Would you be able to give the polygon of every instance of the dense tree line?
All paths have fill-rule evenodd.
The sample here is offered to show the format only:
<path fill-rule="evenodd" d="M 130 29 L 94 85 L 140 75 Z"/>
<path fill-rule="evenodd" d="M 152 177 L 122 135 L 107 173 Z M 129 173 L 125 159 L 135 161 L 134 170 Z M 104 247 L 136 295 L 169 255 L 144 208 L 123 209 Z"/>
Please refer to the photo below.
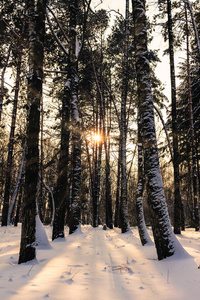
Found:
<path fill-rule="evenodd" d="M 1 81 L 0 102 L 0 136 L 1 140 L 0 181 L 0 195 L 2 214 L 2 225 L 22 223 L 22 228 L 19 264 L 35 258 L 36 238 L 36 214 L 43 224 L 52 224 L 52 240 L 65 237 L 65 225 L 69 226 L 69 235 L 80 229 L 81 224 L 90 224 L 94 227 L 105 224 L 107 228 L 120 227 L 123 234 L 137 223 L 142 244 L 150 243 L 145 222 L 152 226 L 154 240 L 159 260 L 176 253 L 177 242 L 174 233 L 178 234 L 188 225 L 193 226 L 199 231 L 199 205 L 198 198 L 200 193 L 199 166 L 199 81 L 200 44 L 199 39 L 199 2 L 159 0 L 159 12 L 151 24 L 146 18 L 146 0 L 124 0 L 125 16 L 117 12 L 114 24 L 108 33 L 110 14 L 104 9 L 94 10 L 92 1 L 77 1 L 17 0 L 0 3 L 0 50 Z M 167 104 L 162 85 L 155 73 L 155 67 L 159 60 L 156 49 L 152 51 L 148 50 L 148 45 L 153 37 L 153 29 L 162 23 L 162 33 L 168 43 L 171 77 L 171 101 L 166 125 L 163 120 L 161 111 Z M 174 51 L 181 48 L 185 49 L 185 60 L 180 66 L 180 84 L 177 88 Z M 157 137 L 158 129 L 155 125 L 154 111 L 158 114 L 167 136 L 162 146 Z M 173 173 L 173 180 L 169 182 L 164 181 L 166 172 Z M 181 40 L 180 36 L 185 38 L 185 46 Z M 171 221 L 175 229 L 172 233 Z"/>

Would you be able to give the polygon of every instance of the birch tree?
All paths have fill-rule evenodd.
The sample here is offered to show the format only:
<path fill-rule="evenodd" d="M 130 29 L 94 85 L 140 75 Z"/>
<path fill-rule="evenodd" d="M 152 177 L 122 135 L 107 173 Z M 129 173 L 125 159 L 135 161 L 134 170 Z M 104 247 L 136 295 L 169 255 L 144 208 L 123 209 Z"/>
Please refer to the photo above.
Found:
<path fill-rule="evenodd" d="M 141 120 L 141 130 L 142 142 L 144 153 L 144 171 L 147 178 L 147 185 L 148 201 L 152 215 L 152 227 L 154 239 L 158 257 L 159 260 L 163 259 L 172 255 L 176 252 L 176 240 L 173 234 L 169 219 L 166 203 L 160 169 L 155 129 L 154 114 L 149 72 L 149 63 L 147 47 L 147 25 L 145 9 L 145 0 L 132 0 L 134 24 L 134 35 L 135 49 L 136 69 L 138 98 L 140 114 L 139 116 Z"/>
<path fill-rule="evenodd" d="M 79 47 L 77 33 L 77 22 L 78 4 L 78 0 L 74 0 L 69 3 L 70 22 L 69 27 L 70 25 L 69 40 L 70 38 L 69 61 L 69 69 L 71 84 L 71 115 L 72 137 L 72 156 L 71 160 L 72 166 L 72 194 L 70 206 L 69 231 L 70 234 L 76 231 L 80 225 L 80 197 L 81 175 L 81 141 L 80 124 L 78 106 L 78 84 L 79 80 L 78 73 L 78 61 Z"/>

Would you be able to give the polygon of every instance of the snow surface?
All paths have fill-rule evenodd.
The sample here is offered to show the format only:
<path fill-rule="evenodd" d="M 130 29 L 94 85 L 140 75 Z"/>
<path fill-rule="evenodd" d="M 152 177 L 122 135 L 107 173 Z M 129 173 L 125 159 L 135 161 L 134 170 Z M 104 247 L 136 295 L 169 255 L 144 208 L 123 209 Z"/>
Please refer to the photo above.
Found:
<path fill-rule="evenodd" d="M 139 238 L 137 228 L 132 228 L 128 233 L 122 234 L 119 229 L 109 230 L 104 230 L 100 227 L 95 229 L 90 226 L 83 226 L 79 232 L 71 235 L 66 234 L 66 238 L 51 242 L 52 227 L 45 225 L 44 230 L 37 220 L 37 236 L 38 240 L 37 259 L 25 264 L 17 265 L 20 241 L 20 232 L 21 226 L 15 227 L 11 226 L 5 227 L 0 227 L 0 299 L 23 300 L 43 299 L 47 298 L 59 300 L 65 299 L 98 300 L 124 299 L 129 300 L 187 300 L 196 300 L 200 299 L 200 258 L 200 233 L 189 228 L 177 238 L 191 256 L 175 256 L 158 262 L 154 245 L 142 247 Z M 45 239 L 47 235 L 49 242 Z M 152 233 L 148 230 L 151 237 Z"/>

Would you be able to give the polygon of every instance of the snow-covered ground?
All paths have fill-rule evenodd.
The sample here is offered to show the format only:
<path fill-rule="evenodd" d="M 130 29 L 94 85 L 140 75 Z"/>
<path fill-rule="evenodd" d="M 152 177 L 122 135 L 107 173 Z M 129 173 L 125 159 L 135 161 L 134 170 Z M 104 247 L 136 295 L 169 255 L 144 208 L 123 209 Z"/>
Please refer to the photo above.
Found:
<path fill-rule="evenodd" d="M 200 259 L 200 233 L 188 228 L 178 239 L 191 256 L 187 258 L 179 257 L 172 257 L 158 262 L 154 245 L 142 247 L 138 236 L 137 228 L 132 228 L 131 233 L 121 234 L 119 229 L 109 230 L 102 230 L 102 226 L 96 229 L 89 226 L 82 226 L 82 232 L 71 235 L 66 234 L 65 240 L 51 241 L 49 247 L 44 235 L 40 240 L 41 246 L 37 248 L 37 260 L 21 265 L 17 265 L 20 239 L 20 227 L 9 226 L 0 228 L 0 299 L 5 300 L 9 299 L 16 300 L 36 300 L 46 298 L 60 300 L 79 300 L 110 300 L 115 299 L 138 300 L 142 299 L 147 300 L 196 300 L 200 299 Z M 51 239 L 52 227 L 48 226 L 44 228 L 50 241 Z"/>

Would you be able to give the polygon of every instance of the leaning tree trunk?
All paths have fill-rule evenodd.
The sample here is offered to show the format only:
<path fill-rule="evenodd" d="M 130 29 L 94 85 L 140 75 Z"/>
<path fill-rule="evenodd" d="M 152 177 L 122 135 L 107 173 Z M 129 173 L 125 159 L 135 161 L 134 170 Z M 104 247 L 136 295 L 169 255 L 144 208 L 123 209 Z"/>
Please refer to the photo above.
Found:
<path fill-rule="evenodd" d="M 141 123 L 140 118 L 138 112 L 138 180 L 137 187 L 136 202 L 137 222 L 138 229 L 140 238 L 142 245 L 148 244 L 152 243 L 152 242 L 147 231 L 147 230 L 144 217 L 143 204 L 142 202 L 144 189 L 145 179 L 144 171 L 143 152 L 142 142 L 141 133 L 142 128 L 141 127 Z"/>
<path fill-rule="evenodd" d="M 182 202 L 180 186 L 179 165 L 178 139 L 177 124 L 177 120 L 176 97 L 176 93 L 175 70 L 174 60 L 173 37 L 172 27 L 171 4 L 171 0 L 167 0 L 168 30 L 169 47 L 170 63 L 171 88 L 172 108 L 172 126 L 173 146 L 173 150 L 174 156 L 173 154 L 174 180 L 174 233 L 179 234 L 181 233 L 181 229 L 182 221 L 181 223 L 182 207 L 183 207 Z"/>
<path fill-rule="evenodd" d="M 78 7 L 78 0 L 73 0 L 69 2 L 70 22 L 70 41 L 69 62 L 71 85 L 71 111 L 72 133 L 72 192 L 70 212 L 69 225 L 69 232 L 70 234 L 76 231 L 80 225 L 81 219 L 80 206 L 80 197 L 81 175 L 81 141 L 80 126 L 78 106 L 78 77 L 77 44 L 78 43 L 76 30 Z"/>
<path fill-rule="evenodd" d="M 133 9 L 134 27 L 135 54 L 136 62 L 136 66 L 137 86 L 141 125 L 141 130 L 142 142 L 144 153 L 144 171 L 147 178 L 147 183 L 148 201 L 152 214 L 152 227 L 158 258 L 160 260 L 170 256 L 174 254 L 176 250 L 176 245 L 177 241 L 172 231 L 169 219 L 161 174 L 159 164 L 158 150 L 156 138 L 153 105 L 152 94 L 150 82 L 149 65 L 147 46 L 147 25 L 145 9 L 145 0 L 132 0 Z"/>
<path fill-rule="evenodd" d="M 28 104 L 29 108 L 27 124 L 27 147 L 25 171 L 25 187 L 23 203 L 22 218 L 22 224 L 21 241 L 19 259 L 19 263 L 23 263 L 31 260 L 35 258 L 36 227 L 36 202 L 39 166 L 39 150 L 38 146 L 39 142 L 40 118 L 40 102 L 42 95 L 43 68 L 44 46 L 45 10 L 46 0 L 38 0 L 37 5 L 37 12 L 35 9 L 35 0 L 27 0 L 28 24 L 29 52 L 29 66 L 28 89 Z"/>
<path fill-rule="evenodd" d="M 69 105 L 70 95 L 70 90 L 71 86 L 70 84 L 70 80 L 68 80 L 64 88 L 64 95 L 62 105 L 62 109 L 61 132 L 61 148 L 59 160 L 58 165 L 58 176 L 57 183 L 54 195 L 55 205 L 55 215 L 53 223 L 53 227 L 52 240 L 59 238 L 64 238 L 64 232 L 65 216 L 67 205 L 67 200 L 69 199 L 69 195 L 68 190 L 69 190 L 68 175 L 69 151 L 69 139 L 70 135 L 69 128 L 69 123 L 70 109 Z"/>
<path fill-rule="evenodd" d="M 126 131 L 127 133 L 126 126 L 126 104 L 127 100 L 128 80 L 128 52 L 129 30 L 129 0 L 126 0 L 126 6 L 125 29 L 125 37 L 124 58 L 124 62 L 123 79 L 122 88 L 121 111 L 120 137 L 121 151 L 121 200 L 120 207 L 121 229 L 122 233 L 128 232 L 129 228 L 128 212 L 127 197 L 127 185 L 126 162 Z"/>
<path fill-rule="evenodd" d="M 16 121 L 17 115 L 18 100 L 19 94 L 20 82 L 21 66 L 22 60 L 23 44 L 25 25 L 26 20 L 25 19 L 25 15 L 24 17 L 23 26 L 21 36 L 19 47 L 18 61 L 17 66 L 16 80 L 14 98 L 13 106 L 12 117 L 9 142 L 8 149 L 6 176 L 5 185 L 4 198 L 2 216 L 2 226 L 7 226 L 8 214 L 9 207 L 10 187 L 12 176 L 13 155 L 14 144 L 15 130 Z"/>

